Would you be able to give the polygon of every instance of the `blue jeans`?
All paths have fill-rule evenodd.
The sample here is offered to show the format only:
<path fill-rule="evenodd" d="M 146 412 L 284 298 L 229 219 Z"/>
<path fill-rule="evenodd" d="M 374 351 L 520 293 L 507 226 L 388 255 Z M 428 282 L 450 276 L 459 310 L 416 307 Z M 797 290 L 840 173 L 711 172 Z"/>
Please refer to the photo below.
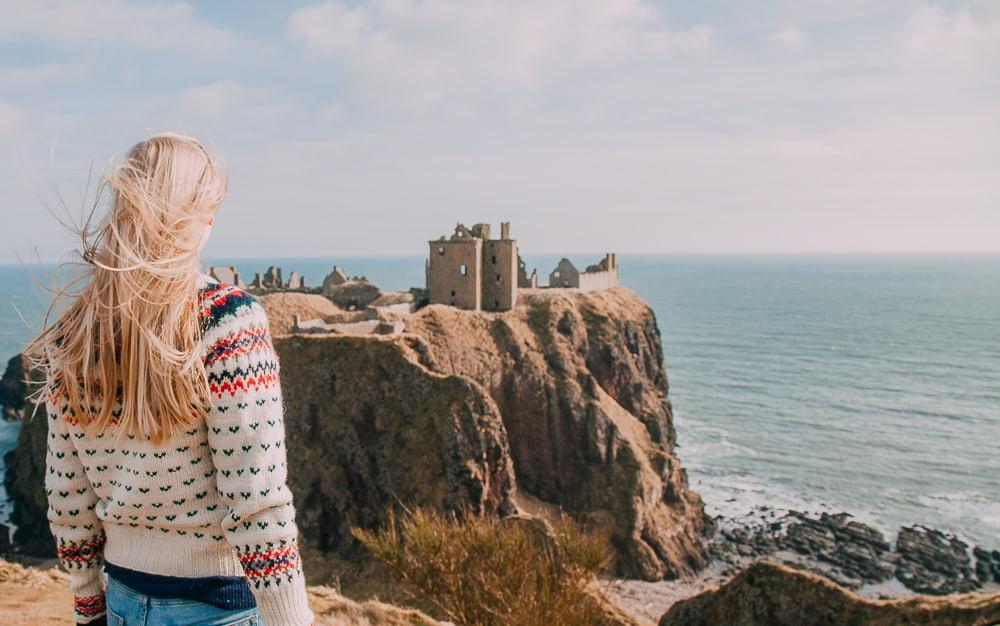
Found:
<path fill-rule="evenodd" d="M 257 607 L 237 610 L 224 609 L 210 604 L 194 600 L 153 597 L 135 590 L 109 576 L 106 590 L 107 620 L 109 626 L 264 626 Z"/>

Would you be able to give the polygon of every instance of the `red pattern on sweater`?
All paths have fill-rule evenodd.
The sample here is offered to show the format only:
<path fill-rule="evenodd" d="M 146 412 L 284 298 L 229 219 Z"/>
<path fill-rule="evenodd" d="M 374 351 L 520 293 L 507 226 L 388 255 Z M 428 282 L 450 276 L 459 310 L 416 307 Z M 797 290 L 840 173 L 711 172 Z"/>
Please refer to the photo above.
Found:
<path fill-rule="evenodd" d="M 235 396 L 237 392 L 244 392 L 254 389 L 268 389 L 278 386 L 279 382 L 279 378 L 277 374 L 273 373 L 267 373 L 256 376 L 235 377 L 230 381 L 226 381 L 222 383 L 210 385 L 210 391 L 220 398 L 227 393 L 231 396 Z"/>
<path fill-rule="evenodd" d="M 76 596 L 74 604 L 75 612 L 79 615 L 86 617 L 98 616 L 106 611 L 106 602 L 104 594 L 92 596 Z"/>
<path fill-rule="evenodd" d="M 65 543 L 58 546 L 57 549 L 58 557 L 68 563 L 85 563 L 98 560 L 102 558 L 106 537 L 102 534 L 81 543 Z"/>
<path fill-rule="evenodd" d="M 263 327 L 252 327 L 254 328 L 243 329 L 231 336 L 222 338 L 211 346 L 209 355 L 205 358 L 205 365 L 207 366 L 218 361 L 264 349 L 271 349 L 270 336 L 268 329 Z"/>

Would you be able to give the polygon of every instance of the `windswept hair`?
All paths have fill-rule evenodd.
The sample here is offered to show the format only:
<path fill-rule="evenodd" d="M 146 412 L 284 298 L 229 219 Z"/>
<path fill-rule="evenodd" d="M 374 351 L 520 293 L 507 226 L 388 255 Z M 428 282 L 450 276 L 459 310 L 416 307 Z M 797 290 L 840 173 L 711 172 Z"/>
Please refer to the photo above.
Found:
<path fill-rule="evenodd" d="M 201 345 L 202 331 L 197 304 L 200 244 L 227 192 L 228 180 L 215 157 L 192 137 L 163 132 L 136 144 L 98 186 L 96 206 L 110 189 L 110 209 L 98 225 L 92 228 L 93 210 L 81 229 L 83 271 L 68 285 L 58 290 L 47 312 L 42 330 L 24 351 L 30 365 L 45 373 L 45 382 L 33 400 L 50 400 L 60 405 L 92 435 L 113 427 L 115 436 L 127 434 L 148 437 L 157 445 L 199 420 L 210 401 Z M 76 292 L 64 313 L 50 324 L 55 306 L 76 287 Z"/>

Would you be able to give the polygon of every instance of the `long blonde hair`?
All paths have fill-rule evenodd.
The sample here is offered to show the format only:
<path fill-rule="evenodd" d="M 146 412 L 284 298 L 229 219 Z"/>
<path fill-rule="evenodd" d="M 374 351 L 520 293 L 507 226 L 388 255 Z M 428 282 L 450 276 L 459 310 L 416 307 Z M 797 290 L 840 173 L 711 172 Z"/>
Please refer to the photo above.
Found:
<path fill-rule="evenodd" d="M 69 291 L 70 285 L 59 291 L 48 311 L 43 329 L 24 351 L 31 365 L 45 372 L 45 383 L 34 400 L 47 399 L 61 404 L 92 436 L 113 426 L 116 437 L 126 433 L 149 437 L 156 445 L 195 423 L 209 404 L 208 384 L 200 347 L 202 332 L 197 304 L 200 246 L 227 191 L 228 180 L 216 158 L 193 137 L 163 132 L 134 145 L 98 188 L 98 199 L 106 187 L 112 191 L 109 212 L 94 230 L 87 224 L 79 231 L 83 244 L 84 271 L 72 284 L 83 285 L 65 312 L 52 325 L 47 323 L 58 301 Z"/>

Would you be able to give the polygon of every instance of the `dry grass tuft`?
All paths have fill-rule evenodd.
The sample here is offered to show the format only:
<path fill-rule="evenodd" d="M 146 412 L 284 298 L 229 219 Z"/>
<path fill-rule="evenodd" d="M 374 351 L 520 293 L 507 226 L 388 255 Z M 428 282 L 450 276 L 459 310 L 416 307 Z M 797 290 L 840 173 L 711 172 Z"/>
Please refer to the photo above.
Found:
<path fill-rule="evenodd" d="M 566 517 L 551 529 L 537 519 L 514 518 L 498 521 L 466 514 L 449 517 L 427 509 L 398 515 L 389 510 L 387 526 L 377 533 L 354 528 L 353 534 L 403 582 L 428 598 L 450 619 L 465 626 L 584 626 L 604 623 L 603 614 L 588 589 L 598 570 L 607 562 L 609 551 L 604 537 L 583 531 Z"/>

